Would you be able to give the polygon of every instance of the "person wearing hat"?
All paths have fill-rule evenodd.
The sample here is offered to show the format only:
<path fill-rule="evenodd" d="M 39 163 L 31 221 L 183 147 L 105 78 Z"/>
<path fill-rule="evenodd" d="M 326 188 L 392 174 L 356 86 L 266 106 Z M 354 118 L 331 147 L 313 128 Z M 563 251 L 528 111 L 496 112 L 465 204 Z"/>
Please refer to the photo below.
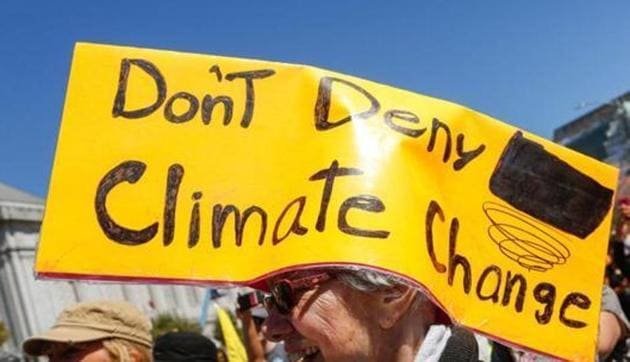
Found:
<path fill-rule="evenodd" d="M 159 362 L 218 362 L 217 349 L 214 343 L 206 337 L 200 334 L 192 332 L 177 331 L 175 332 L 169 332 L 156 338 L 153 351 L 154 361 Z"/>
<path fill-rule="evenodd" d="M 262 333 L 261 327 L 268 315 L 267 311 L 262 305 L 262 299 L 251 306 L 244 308 L 240 304 L 236 311 L 236 315 L 241 321 L 243 331 L 244 343 L 248 356 L 249 362 L 281 362 L 289 359 L 284 349 L 283 343 L 278 343 L 267 340 Z"/>
<path fill-rule="evenodd" d="M 134 306 L 126 302 L 101 300 L 97 301 L 80 303 L 69 307 L 62 311 L 53 327 L 44 333 L 26 339 L 23 343 L 22 348 L 25 353 L 32 356 L 47 356 L 51 362 L 61 361 L 68 362 L 152 362 L 151 350 L 152 346 L 151 323 L 149 319 Z"/>

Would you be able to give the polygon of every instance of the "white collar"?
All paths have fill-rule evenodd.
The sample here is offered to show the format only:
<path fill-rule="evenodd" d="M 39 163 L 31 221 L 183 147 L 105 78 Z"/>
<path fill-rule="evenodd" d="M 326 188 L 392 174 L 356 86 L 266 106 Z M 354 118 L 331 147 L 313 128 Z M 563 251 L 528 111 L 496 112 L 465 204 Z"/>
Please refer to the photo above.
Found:
<path fill-rule="evenodd" d="M 451 329 L 443 325 L 431 325 L 421 346 L 413 362 L 438 362 L 441 355 L 451 334 Z"/>

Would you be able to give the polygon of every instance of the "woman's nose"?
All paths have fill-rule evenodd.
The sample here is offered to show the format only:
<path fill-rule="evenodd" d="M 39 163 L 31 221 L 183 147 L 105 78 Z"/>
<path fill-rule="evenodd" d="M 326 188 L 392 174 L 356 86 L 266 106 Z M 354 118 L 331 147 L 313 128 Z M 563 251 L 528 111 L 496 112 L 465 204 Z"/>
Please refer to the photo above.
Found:
<path fill-rule="evenodd" d="M 287 317 L 282 315 L 274 310 L 270 310 L 268 316 L 262 326 L 262 331 L 266 339 L 274 342 L 278 342 L 284 340 L 289 334 L 293 332 L 293 327 Z"/>

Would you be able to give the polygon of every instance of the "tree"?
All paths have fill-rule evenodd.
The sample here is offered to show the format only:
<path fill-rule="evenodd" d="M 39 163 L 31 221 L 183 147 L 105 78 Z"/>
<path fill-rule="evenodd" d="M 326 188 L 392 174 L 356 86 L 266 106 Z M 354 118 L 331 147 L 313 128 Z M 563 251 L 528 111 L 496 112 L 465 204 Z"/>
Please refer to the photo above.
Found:
<path fill-rule="evenodd" d="M 201 327 L 194 321 L 178 315 L 169 313 L 161 313 L 152 319 L 153 327 L 152 334 L 154 339 L 168 332 L 179 331 L 201 333 Z"/>

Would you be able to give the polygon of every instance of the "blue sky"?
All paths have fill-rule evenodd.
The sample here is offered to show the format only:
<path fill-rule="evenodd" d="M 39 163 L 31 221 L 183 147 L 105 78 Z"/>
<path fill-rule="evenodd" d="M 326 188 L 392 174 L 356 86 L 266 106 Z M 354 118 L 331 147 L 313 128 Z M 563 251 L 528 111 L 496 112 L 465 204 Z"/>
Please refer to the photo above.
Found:
<path fill-rule="evenodd" d="M 626 0 L 587 1 L 497 1 L 357 1 L 163 1 L 17 1 L 5 0 L 0 6 L 0 95 L 0 181 L 40 196 L 46 194 L 60 120 L 73 45 L 78 40 L 308 64 L 330 69 L 459 103 L 550 139 L 553 129 L 630 89 L 630 3 Z M 586 102 L 591 105 L 579 109 L 575 107 Z"/>

